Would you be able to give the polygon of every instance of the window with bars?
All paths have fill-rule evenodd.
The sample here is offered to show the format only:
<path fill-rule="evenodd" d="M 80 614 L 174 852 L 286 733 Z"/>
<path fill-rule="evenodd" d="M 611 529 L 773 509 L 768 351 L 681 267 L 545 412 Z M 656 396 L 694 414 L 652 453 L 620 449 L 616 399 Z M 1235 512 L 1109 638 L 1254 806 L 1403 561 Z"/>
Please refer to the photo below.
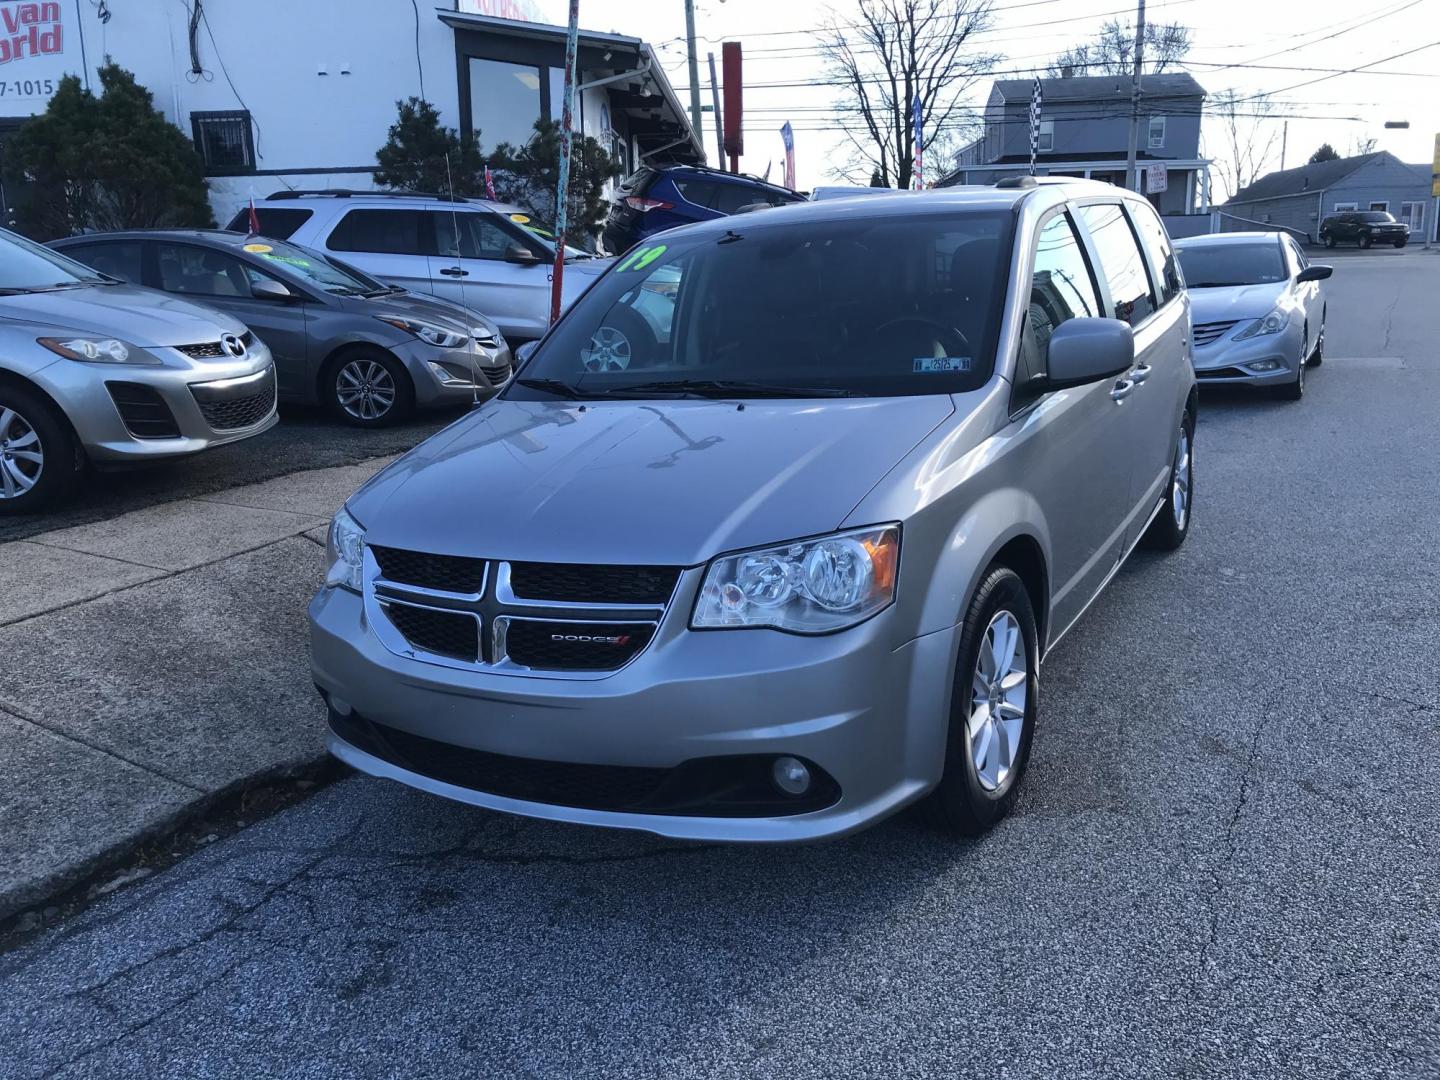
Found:
<path fill-rule="evenodd" d="M 251 114 L 245 110 L 197 112 L 191 114 L 193 141 L 204 162 L 207 175 L 229 175 L 253 172 L 256 168 Z"/>

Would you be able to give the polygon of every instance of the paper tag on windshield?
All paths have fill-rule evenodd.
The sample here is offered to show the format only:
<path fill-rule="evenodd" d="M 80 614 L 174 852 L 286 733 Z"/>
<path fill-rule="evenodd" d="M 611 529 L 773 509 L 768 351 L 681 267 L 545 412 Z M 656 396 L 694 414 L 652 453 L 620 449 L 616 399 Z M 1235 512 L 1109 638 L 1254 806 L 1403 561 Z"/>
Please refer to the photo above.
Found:
<path fill-rule="evenodd" d="M 968 357 L 934 357 L 914 358 L 914 373 L 970 373 L 972 366 L 972 358 Z"/>

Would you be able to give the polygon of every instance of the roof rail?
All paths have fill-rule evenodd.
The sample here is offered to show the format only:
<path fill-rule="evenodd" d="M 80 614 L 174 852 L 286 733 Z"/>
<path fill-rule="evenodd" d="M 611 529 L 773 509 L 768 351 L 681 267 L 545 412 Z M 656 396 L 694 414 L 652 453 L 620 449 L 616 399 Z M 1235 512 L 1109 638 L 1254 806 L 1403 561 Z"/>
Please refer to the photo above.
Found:
<path fill-rule="evenodd" d="M 696 171 L 725 176 L 745 179 L 783 190 L 789 190 L 784 185 L 771 182 L 753 174 L 741 173 L 733 173 L 727 170 L 706 165 L 677 162 L 667 167 L 687 168 Z"/>
<path fill-rule="evenodd" d="M 289 189 L 281 191 L 273 192 L 266 196 L 266 201 L 281 201 L 313 197 L 326 197 L 343 198 L 356 197 L 379 198 L 414 198 L 463 203 L 473 201 L 463 196 L 404 190 L 305 189 Z"/>
<path fill-rule="evenodd" d="M 1038 186 L 1036 178 L 1028 175 L 1006 177 L 998 180 L 993 185 L 999 189 L 1016 189 L 1029 188 Z"/>

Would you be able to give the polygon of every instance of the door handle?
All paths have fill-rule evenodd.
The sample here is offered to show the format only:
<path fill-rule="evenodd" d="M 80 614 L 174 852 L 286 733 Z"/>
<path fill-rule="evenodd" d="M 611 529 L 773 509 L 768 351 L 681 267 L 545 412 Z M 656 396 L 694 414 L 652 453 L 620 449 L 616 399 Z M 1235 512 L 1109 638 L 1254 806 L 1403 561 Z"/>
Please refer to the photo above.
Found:
<path fill-rule="evenodd" d="M 454 277 L 460 277 L 469 276 L 469 272 L 459 267 L 446 267 L 440 269 L 439 273 L 445 276 Z"/>
<path fill-rule="evenodd" d="M 1132 369 L 1130 376 L 1134 383 L 1138 384 L 1144 382 L 1150 375 L 1152 371 L 1151 365 L 1145 364 L 1141 364 Z"/>
<path fill-rule="evenodd" d="M 1129 378 L 1124 378 L 1116 381 L 1115 385 L 1110 392 L 1110 396 L 1113 401 L 1121 402 L 1132 393 L 1135 388 L 1135 382 Z"/>

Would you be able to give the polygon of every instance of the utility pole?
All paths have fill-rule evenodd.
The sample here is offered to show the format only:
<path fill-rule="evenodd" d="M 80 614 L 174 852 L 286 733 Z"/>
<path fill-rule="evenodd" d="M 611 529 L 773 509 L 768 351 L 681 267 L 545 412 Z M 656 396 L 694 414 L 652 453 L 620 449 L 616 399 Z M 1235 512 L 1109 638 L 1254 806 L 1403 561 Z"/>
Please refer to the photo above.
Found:
<path fill-rule="evenodd" d="M 685 0 L 685 11 L 690 92 L 690 108 L 692 123 L 698 139 L 702 138 L 700 86 L 699 81 L 695 27 L 694 0 Z"/>
<path fill-rule="evenodd" d="M 551 283 L 550 323 L 554 323 L 560 316 L 568 215 L 568 193 L 571 159 L 573 110 L 577 77 L 578 17 L 579 0 L 570 0 L 565 62 L 564 92 L 555 215 L 555 236 L 556 254 Z"/>
<path fill-rule="evenodd" d="M 1288 140 L 1288 119 L 1282 124 L 1282 146 L 1280 168 L 1282 172 L 1285 168 Z"/>
<path fill-rule="evenodd" d="M 1139 121 L 1139 110 L 1141 95 L 1145 18 L 1145 0 L 1139 0 L 1135 41 L 1131 99 L 1132 111 L 1128 143 L 1126 189 L 1140 191 L 1141 186 L 1136 175 Z"/>
<path fill-rule="evenodd" d="M 708 52 L 708 59 L 710 83 L 712 95 L 712 115 L 715 132 L 717 151 L 717 167 L 723 170 L 725 163 L 723 121 L 714 56 L 712 52 Z"/>

